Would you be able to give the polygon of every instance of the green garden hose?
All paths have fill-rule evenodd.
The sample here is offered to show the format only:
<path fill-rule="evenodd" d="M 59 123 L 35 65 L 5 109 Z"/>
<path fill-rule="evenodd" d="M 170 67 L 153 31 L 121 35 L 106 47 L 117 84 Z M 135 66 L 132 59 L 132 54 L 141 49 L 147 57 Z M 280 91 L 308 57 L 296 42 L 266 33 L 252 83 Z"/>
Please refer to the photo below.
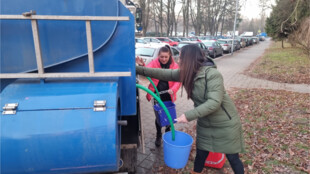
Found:
<path fill-rule="evenodd" d="M 156 86 L 153 81 L 152 81 L 150 77 L 146 77 L 150 82 L 154 88 L 158 97 L 160 97 L 159 92 Z"/>
<path fill-rule="evenodd" d="M 141 89 L 145 91 L 151 95 L 153 98 L 154 96 L 154 99 L 158 101 L 159 105 L 162 107 L 168 118 L 169 122 L 171 126 L 172 138 L 173 142 L 175 139 L 175 130 L 171 116 L 168 110 L 158 95 L 157 97 L 156 94 L 152 92 L 152 91 L 145 87 L 139 84 L 136 84 L 136 87 Z"/>

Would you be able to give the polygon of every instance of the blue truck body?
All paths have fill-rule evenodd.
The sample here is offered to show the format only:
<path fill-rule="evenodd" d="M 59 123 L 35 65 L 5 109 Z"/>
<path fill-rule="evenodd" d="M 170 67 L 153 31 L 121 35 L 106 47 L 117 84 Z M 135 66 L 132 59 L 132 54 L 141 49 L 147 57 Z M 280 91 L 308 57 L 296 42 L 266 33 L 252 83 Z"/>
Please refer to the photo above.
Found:
<path fill-rule="evenodd" d="M 120 166 L 122 128 L 117 122 L 126 117 L 136 117 L 137 115 L 134 41 L 134 17 L 124 5 L 117 0 L 34 0 L 1 0 L 0 15 L 20 15 L 25 12 L 33 10 L 39 15 L 84 16 L 129 16 L 129 21 L 91 21 L 95 72 L 131 72 L 131 76 L 123 77 L 62 78 L 30 79 L 1 79 L 1 113 L 4 105 L 10 103 L 18 103 L 15 115 L 2 114 L 0 118 L 1 128 L 1 173 L 82 173 L 118 171 Z M 44 69 L 45 73 L 66 73 L 89 72 L 88 55 L 86 36 L 85 21 L 38 20 L 38 26 Z M 37 72 L 35 49 L 30 20 L 12 20 L 0 19 L 1 33 L 1 73 L 33 73 Z M 94 101 L 106 100 L 106 109 L 102 112 L 94 112 Z"/>

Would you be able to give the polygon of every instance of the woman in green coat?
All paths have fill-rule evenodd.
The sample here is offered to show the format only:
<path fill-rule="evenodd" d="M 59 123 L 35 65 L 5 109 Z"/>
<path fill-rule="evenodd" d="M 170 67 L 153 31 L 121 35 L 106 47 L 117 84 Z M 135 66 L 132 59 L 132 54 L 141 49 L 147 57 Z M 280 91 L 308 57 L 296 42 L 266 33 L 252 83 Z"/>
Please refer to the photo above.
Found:
<path fill-rule="evenodd" d="M 196 142 L 197 148 L 193 173 L 201 173 L 203 169 L 205 161 L 210 151 L 215 152 L 225 153 L 228 160 L 235 174 L 244 174 L 244 168 L 238 154 L 244 151 L 244 147 L 241 122 L 235 106 L 233 102 L 225 91 L 224 87 L 223 78 L 219 71 L 217 71 L 216 66 L 212 59 L 207 59 L 199 47 L 193 44 L 182 47 L 180 58 L 180 69 L 176 70 L 171 70 L 155 69 L 138 66 L 136 68 L 137 75 L 138 74 L 151 77 L 167 81 L 180 81 L 186 90 L 188 99 L 192 99 L 194 103 L 194 109 L 188 111 L 177 118 L 177 123 L 185 123 L 197 119 L 197 133 Z M 136 61 L 139 65 L 143 63 L 141 59 L 136 59 Z"/>

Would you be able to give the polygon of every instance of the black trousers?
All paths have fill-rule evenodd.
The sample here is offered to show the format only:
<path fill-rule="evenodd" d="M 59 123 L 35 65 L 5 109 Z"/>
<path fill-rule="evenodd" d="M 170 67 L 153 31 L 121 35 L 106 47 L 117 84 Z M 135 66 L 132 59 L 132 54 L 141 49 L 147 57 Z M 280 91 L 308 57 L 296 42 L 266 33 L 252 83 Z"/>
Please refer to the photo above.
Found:
<path fill-rule="evenodd" d="M 237 153 L 235 154 L 226 154 L 226 156 L 235 174 L 244 174 L 244 168 L 242 163 L 239 157 L 239 154 Z M 198 149 L 196 151 L 196 155 L 194 163 L 194 172 L 198 172 L 199 174 L 203 170 L 206 158 L 208 157 L 209 151 L 206 151 Z"/>
<path fill-rule="evenodd" d="M 161 129 L 162 127 L 158 124 L 157 119 L 155 119 L 156 131 L 157 129 L 156 137 L 161 138 L 162 134 Z M 167 132 L 171 130 L 171 126 L 169 125 L 167 126 L 165 126 L 165 132 Z"/>

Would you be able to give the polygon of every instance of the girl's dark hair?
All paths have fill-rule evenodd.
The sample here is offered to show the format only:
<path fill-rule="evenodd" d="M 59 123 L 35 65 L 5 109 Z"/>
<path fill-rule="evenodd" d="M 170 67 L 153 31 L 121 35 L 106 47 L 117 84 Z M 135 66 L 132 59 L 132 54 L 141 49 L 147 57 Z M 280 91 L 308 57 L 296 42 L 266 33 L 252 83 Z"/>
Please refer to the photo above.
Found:
<path fill-rule="evenodd" d="M 172 60 L 172 53 L 169 46 L 167 45 L 165 46 L 160 48 L 159 52 L 158 53 L 159 56 L 161 52 L 168 52 L 170 54 L 169 61 L 170 63 Z"/>
<path fill-rule="evenodd" d="M 180 81 L 181 81 L 183 86 L 184 86 L 188 96 L 188 100 L 192 95 L 192 91 L 194 86 L 193 82 L 196 75 L 200 68 L 203 64 L 207 60 L 203 51 L 195 44 L 191 44 L 189 45 L 183 46 L 181 50 L 180 61 Z"/>

